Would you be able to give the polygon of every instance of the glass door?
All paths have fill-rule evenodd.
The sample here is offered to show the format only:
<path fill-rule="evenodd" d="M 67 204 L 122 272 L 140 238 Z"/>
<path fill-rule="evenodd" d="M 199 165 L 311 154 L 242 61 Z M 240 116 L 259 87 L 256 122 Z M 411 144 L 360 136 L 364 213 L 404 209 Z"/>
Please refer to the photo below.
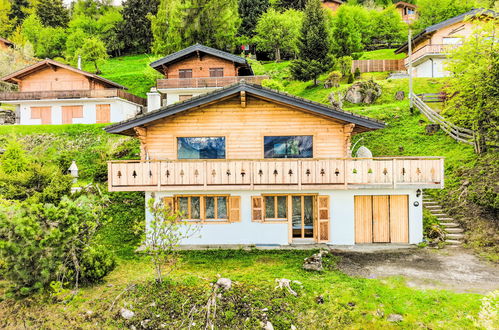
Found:
<path fill-rule="evenodd" d="M 314 200 L 313 196 L 307 195 L 295 195 L 291 196 L 292 208 L 292 238 L 314 238 Z"/>

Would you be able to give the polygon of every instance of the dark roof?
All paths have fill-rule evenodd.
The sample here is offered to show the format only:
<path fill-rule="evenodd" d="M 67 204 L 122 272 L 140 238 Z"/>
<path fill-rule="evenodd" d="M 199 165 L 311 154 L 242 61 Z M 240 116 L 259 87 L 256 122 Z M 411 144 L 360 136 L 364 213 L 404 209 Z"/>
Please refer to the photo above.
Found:
<path fill-rule="evenodd" d="M 275 101 L 334 119 L 350 123 L 356 124 L 356 131 L 365 131 L 383 128 L 385 126 L 383 122 L 371 118 L 332 108 L 323 104 L 253 84 L 248 84 L 244 80 L 235 84 L 176 103 L 145 114 L 139 115 L 133 118 L 108 126 L 104 128 L 107 132 L 128 135 L 134 135 L 133 128 L 139 126 L 183 112 L 221 99 L 235 95 L 243 91 L 248 95 L 252 95 Z"/>
<path fill-rule="evenodd" d="M 4 43 L 5 44 L 10 47 L 14 46 L 14 43 L 4 38 L 0 37 L 0 42 Z"/>
<path fill-rule="evenodd" d="M 127 89 L 127 88 L 117 83 L 97 75 L 75 68 L 69 65 L 64 64 L 50 59 L 45 59 L 15 72 L 1 78 L 0 80 L 16 84 L 17 82 L 15 78 L 21 78 L 25 76 L 29 75 L 41 69 L 45 66 L 49 67 L 54 66 L 60 67 L 69 70 L 86 76 L 90 78 L 101 82 L 107 85 L 115 87 L 121 89 Z"/>
<path fill-rule="evenodd" d="M 399 7 L 403 6 L 406 7 L 415 8 L 413 9 L 417 8 L 417 5 L 409 3 L 402 1 L 400 1 L 394 4 L 395 7 Z"/>
<path fill-rule="evenodd" d="M 333 2 L 341 5 L 342 3 L 343 5 L 343 1 L 341 0 L 322 0 L 322 2 Z"/>
<path fill-rule="evenodd" d="M 237 55 L 199 44 L 196 44 L 191 46 L 174 53 L 166 56 L 158 60 L 151 63 L 150 66 L 160 72 L 159 68 L 163 65 L 165 65 L 179 61 L 190 56 L 194 53 L 201 52 L 215 56 L 241 65 L 246 66 L 251 70 L 251 67 L 247 61 L 243 58 Z"/>
<path fill-rule="evenodd" d="M 426 36 L 440 29 L 445 27 L 462 21 L 469 17 L 487 15 L 495 18 L 499 15 L 493 10 L 487 10 L 482 8 L 478 8 L 467 12 L 446 20 L 433 25 L 426 28 L 421 32 L 412 38 L 412 44 L 417 45 L 420 41 L 424 40 Z M 400 53 L 408 51 L 408 44 L 407 42 L 397 49 L 394 53 Z"/>

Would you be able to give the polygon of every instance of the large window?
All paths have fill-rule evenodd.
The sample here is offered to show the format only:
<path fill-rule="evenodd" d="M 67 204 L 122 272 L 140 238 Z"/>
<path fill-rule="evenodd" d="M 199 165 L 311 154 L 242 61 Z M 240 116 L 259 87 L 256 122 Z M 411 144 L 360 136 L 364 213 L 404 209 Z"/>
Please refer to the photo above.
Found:
<path fill-rule="evenodd" d="M 177 209 L 185 220 L 209 222 L 212 221 L 228 221 L 229 218 L 228 213 L 228 196 L 224 195 L 207 195 L 209 196 L 200 195 L 198 196 L 176 196 L 176 203 Z"/>
<path fill-rule="evenodd" d="M 265 220 L 287 220 L 287 195 L 278 195 L 276 196 L 264 196 L 265 214 Z"/>
<path fill-rule="evenodd" d="M 211 68 L 209 69 L 210 77 L 222 77 L 224 76 L 224 72 L 223 68 Z"/>
<path fill-rule="evenodd" d="M 179 78 L 192 78 L 192 69 L 179 69 Z"/>
<path fill-rule="evenodd" d="M 313 158 L 313 140 L 312 136 L 265 136 L 264 139 L 264 158 Z"/>
<path fill-rule="evenodd" d="M 178 159 L 225 159 L 225 137 L 177 137 L 178 151 Z"/>

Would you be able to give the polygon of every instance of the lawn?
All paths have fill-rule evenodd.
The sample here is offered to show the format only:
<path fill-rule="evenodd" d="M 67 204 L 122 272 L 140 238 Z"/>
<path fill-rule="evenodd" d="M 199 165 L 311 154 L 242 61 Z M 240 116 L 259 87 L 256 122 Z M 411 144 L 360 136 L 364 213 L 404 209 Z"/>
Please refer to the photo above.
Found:
<path fill-rule="evenodd" d="M 215 250 L 182 252 L 179 266 L 169 276 L 169 280 L 162 285 L 153 284 L 153 268 L 145 256 L 121 262 L 115 271 L 108 275 L 103 283 L 92 287 L 83 288 L 75 298 L 65 303 L 60 301 L 67 292 L 59 292 L 59 296 L 41 297 L 29 302 L 6 300 L 0 303 L 0 314 L 12 313 L 7 327 L 25 326 L 40 328 L 79 327 L 77 328 L 139 326 L 143 320 L 149 320 L 149 327 L 181 328 L 180 324 L 190 318 L 194 329 L 204 328 L 206 317 L 206 305 L 212 290 L 209 283 L 215 282 L 218 276 L 230 278 L 234 283 L 233 289 L 218 298 L 217 315 L 214 320 L 216 328 L 258 328 L 258 320 L 268 319 L 276 329 L 288 329 L 293 325 L 299 329 L 372 328 L 475 328 L 471 318 L 476 318 L 481 306 L 481 295 L 471 294 L 459 294 L 446 291 L 412 289 L 406 286 L 402 278 L 368 279 L 349 277 L 334 268 L 335 257 L 329 261 L 331 268 L 320 273 L 301 270 L 303 259 L 314 251 L 272 251 Z M 275 280 L 282 278 L 293 280 L 291 287 L 299 294 L 295 296 L 276 288 Z M 132 321 L 125 321 L 116 315 L 123 306 L 138 313 Z M 404 320 L 396 324 L 387 320 L 390 314 L 401 314 Z M 26 308 L 30 304 L 42 302 L 37 308 Z"/>
<path fill-rule="evenodd" d="M 360 57 L 359 60 L 374 60 L 393 59 L 401 59 L 405 58 L 405 53 L 395 54 L 395 49 L 380 49 L 378 50 L 362 52 Z"/>

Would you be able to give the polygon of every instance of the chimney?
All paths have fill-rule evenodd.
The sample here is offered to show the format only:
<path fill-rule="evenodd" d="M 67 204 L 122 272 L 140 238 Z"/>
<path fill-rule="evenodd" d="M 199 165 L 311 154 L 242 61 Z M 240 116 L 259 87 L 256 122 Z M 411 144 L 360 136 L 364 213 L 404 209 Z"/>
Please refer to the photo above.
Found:
<path fill-rule="evenodd" d="M 152 86 L 151 91 L 147 93 L 147 112 L 150 112 L 158 109 L 161 108 L 161 95 L 154 86 L 153 88 Z"/>
<path fill-rule="evenodd" d="M 81 66 L 81 55 L 78 56 L 77 68 L 80 70 L 82 69 Z"/>

